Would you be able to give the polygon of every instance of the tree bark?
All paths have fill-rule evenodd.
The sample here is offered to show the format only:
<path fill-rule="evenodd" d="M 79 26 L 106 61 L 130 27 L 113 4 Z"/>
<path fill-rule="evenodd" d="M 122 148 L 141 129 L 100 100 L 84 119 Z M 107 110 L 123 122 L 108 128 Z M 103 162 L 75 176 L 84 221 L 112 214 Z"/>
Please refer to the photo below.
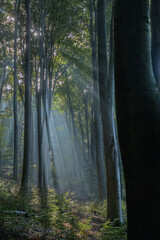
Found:
<path fill-rule="evenodd" d="M 0 105 L 1 107 L 2 96 L 4 84 L 7 76 L 7 70 L 6 72 L 7 68 L 7 62 L 4 63 L 3 73 L 1 79 L 0 94 Z M 2 39 L 2 44 L 3 54 L 4 60 L 6 57 L 6 48 L 5 48 L 3 40 Z"/>
<path fill-rule="evenodd" d="M 102 147 L 100 144 L 100 136 L 99 132 L 100 132 L 99 118 L 100 114 L 99 97 L 98 75 L 98 71 L 97 52 L 97 43 L 96 39 L 97 35 L 97 26 L 96 28 L 97 22 L 97 18 L 96 9 L 94 9 L 95 15 L 95 25 L 94 27 L 93 18 L 93 7 L 95 7 L 92 2 L 92 0 L 90 0 L 90 40 L 92 52 L 92 60 L 93 88 L 93 122 L 94 126 L 95 146 L 96 149 L 95 152 L 95 157 L 97 170 L 98 186 L 98 196 L 100 201 L 102 201 L 103 200 L 105 195 L 104 192 L 104 183 L 102 171 L 101 165 L 102 167 L 101 151 Z M 94 3 L 95 5 L 95 0 Z M 92 162 L 94 161 L 93 159 Z"/>
<path fill-rule="evenodd" d="M 116 104 L 118 127 L 118 131 L 126 184 L 128 229 L 128 240 L 153 239 L 157 239 L 160 234 L 160 220 L 159 222 L 160 210 L 159 206 L 160 198 L 160 150 L 159 146 L 160 138 L 160 97 L 156 87 L 153 75 L 150 49 L 149 4 L 149 0 L 120 0 L 115 0 L 114 13 L 114 25 L 115 33 L 114 37 L 115 49 L 115 68 L 116 90 Z"/>
<path fill-rule="evenodd" d="M 27 190 L 28 186 L 29 170 L 29 164 L 31 160 L 31 151 L 32 147 L 31 138 L 32 134 L 31 133 L 31 85 L 30 66 L 30 38 L 31 18 L 31 13 L 30 0 L 25 0 L 25 3 L 27 15 L 27 22 L 26 41 L 26 55 L 25 82 L 25 110 L 24 129 L 24 150 L 23 167 L 21 183 L 21 189 Z"/>
<path fill-rule="evenodd" d="M 43 54 L 44 36 L 44 20 L 43 5 L 43 1 L 40 1 L 40 18 L 41 34 L 39 40 L 39 58 L 40 76 L 40 82 L 38 88 L 38 116 L 38 142 L 39 160 L 39 178 L 38 182 L 40 191 L 44 192 L 44 161 L 42 151 L 42 143 L 43 133 L 42 114 L 42 106 L 43 96 L 44 78 L 43 59 Z"/>
<path fill-rule="evenodd" d="M 100 102 L 101 114 L 103 126 L 104 152 L 105 150 L 105 161 L 107 177 L 107 218 L 112 221 L 116 220 L 118 224 L 122 222 L 121 203 L 120 180 L 119 163 L 117 145 L 117 141 L 115 132 L 114 115 L 114 76 L 113 55 L 112 32 L 110 37 L 111 41 L 110 52 L 110 64 L 109 79 L 108 77 L 107 64 L 108 66 L 107 59 L 107 47 L 106 24 L 106 9 L 105 0 L 99 0 L 98 3 L 98 52 L 99 74 L 99 82 Z"/>
<path fill-rule="evenodd" d="M 87 145 L 88 155 L 88 162 L 90 159 L 90 155 L 91 157 L 90 150 L 90 145 L 89 130 L 89 120 L 88 105 L 88 92 L 85 96 L 83 93 L 83 100 L 84 108 L 85 116 L 86 130 Z"/>
<path fill-rule="evenodd" d="M 20 0 L 17 5 L 17 0 L 15 2 L 15 22 L 14 39 L 14 94 L 13 101 L 14 119 L 14 158 L 13 175 L 14 179 L 17 180 L 18 176 L 18 123 L 17 106 L 17 88 L 18 84 L 17 73 L 17 38 L 18 20 L 18 10 L 20 2 Z"/>
<path fill-rule="evenodd" d="M 152 0 L 151 3 L 151 39 L 152 58 L 152 62 L 154 75 L 157 85 L 160 91 L 160 0 Z"/>

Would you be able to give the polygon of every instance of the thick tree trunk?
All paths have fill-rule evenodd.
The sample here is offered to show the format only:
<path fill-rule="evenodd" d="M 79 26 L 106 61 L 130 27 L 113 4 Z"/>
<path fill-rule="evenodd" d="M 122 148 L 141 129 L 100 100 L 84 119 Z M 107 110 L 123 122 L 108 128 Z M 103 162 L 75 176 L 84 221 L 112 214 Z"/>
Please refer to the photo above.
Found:
<path fill-rule="evenodd" d="M 112 32 L 111 30 L 110 62 L 110 68 L 109 77 L 108 79 L 107 62 L 107 50 L 106 27 L 106 9 L 105 0 L 99 0 L 98 3 L 98 49 L 99 71 L 99 82 L 100 102 L 101 114 L 103 126 L 103 135 L 104 143 L 105 159 L 107 178 L 107 218 L 112 221 L 117 220 L 117 223 L 122 223 L 121 203 L 120 178 L 118 152 L 117 145 L 117 141 L 115 132 L 114 115 L 114 110 L 113 112 L 114 106 L 114 77 L 113 60 Z"/>
<path fill-rule="evenodd" d="M 150 53 L 149 0 L 134 0 L 130 1 L 126 0 L 115 0 L 114 12 L 115 46 L 115 68 L 116 90 L 116 103 L 118 127 L 118 131 L 126 184 L 127 203 L 128 223 L 128 240 L 158 239 L 160 234 L 160 223 L 159 219 L 160 213 L 160 149 L 159 145 L 160 139 L 160 97 L 158 91 L 155 86 L 155 83 L 152 71 L 152 66 Z"/>
<path fill-rule="evenodd" d="M 160 91 L 160 0 L 152 0 L 151 3 L 151 33 L 152 37 L 151 40 L 152 58 L 153 69 L 154 75 L 157 85 Z"/>
<path fill-rule="evenodd" d="M 26 42 L 26 57 L 25 76 L 25 110 L 24 129 L 24 150 L 23 167 L 21 183 L 21 189 L 23 189 L 27 190 L 28 185 L 29 171 L 29 166 L 31 159 L 31 152 L 32 148 L 31 135 L 32 137 L 31 130 L 31 85 L 30 66 L 30 38 L 31 18 L 31 13 L 30 0 L 26 0 L 25 3 L 27 15 L 27 23 Z"/>

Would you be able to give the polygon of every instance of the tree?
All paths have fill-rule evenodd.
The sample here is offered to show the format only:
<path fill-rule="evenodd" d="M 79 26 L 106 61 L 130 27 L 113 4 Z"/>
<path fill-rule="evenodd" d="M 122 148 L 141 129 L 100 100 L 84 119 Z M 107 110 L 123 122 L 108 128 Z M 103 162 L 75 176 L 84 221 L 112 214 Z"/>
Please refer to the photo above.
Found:
<path fill-rule="evenodd" d="M 154 76 L 158 87 L 160 90 L 160 0 L 152 0 L 151 3 L 151 41 L 152 57 L 152 61 Z"/>
<path fill-rule="evenodd" d="M 107 218 L 112 221 L 117 220 L 117 223 L 122 223 L 121 202 L 120 182 L 119 161 L 119 156 L 117 147 L 117 143 L 115 127 L 114 118 L 114 71 L 113 52 L 112 33 L 111 29 L 110 42 L 111 42 L 110 47 L 110 59 L 109 76 L 108 78 L 107 59 L 107 41 L 106 36 L 107 38 L 106 31 L 106 9 L 105 0 L 99 0 L 98 3 L 98 52 L 99 74 L 99 84 L 100 102 L 101 114 L 103 126 L 104 152 L 105 150 L 105 161 L 107 177 Z"/>
<path fill-rule="evenodd" d="M 17 107 L 17 87 L 18 83 L 17 76 L 17 40 L 18 16 L 18 12 L 19 8 L 20 0 L 17 3 L 17 0 L 15 0 L 15 22 L 14 39 L 14 99 L 13 103 L 14 115 L 14 161 L 13 176 L 15 180 L 17 180 L 18 174 L 18 124 Z"/>
<path fill-rule="evenodd" d="M 23 167 L 21 183 L 21 189 L 27 190 L 28 186 L 29 170 L 29 164 L 31 160 L 31 151 L 32 147 L 31 136 L 32 136 L 31 131 L 31 85 L 30 66 L 30 38 L 31 18 L 31 13 L 30 0 L 25 0 L 25 4 L 27 16 L 27 20 L 26 37 L 26 56 L 25 75 L 25 109 L 24 128 L 24 150 Z"/>
<path fill-rule="evenodd" d="M 93 97 L 92 104 L 93 117 L 92 124 L 92 132 L 91 134 L 93 135 L 91 140 L 92 148 L 92 163 L 93 165 L 95 161 L 96 163 L 97 170 L 98 186 L 98 190 L 99 200 L 101 201 L 103 200 L 105 196 L 104 191 L 104 180 L 102 172 L 102 161 L 103 161 L 101 152 L 102 152 L 101 138 L 100 133 L 100 122 L 99 120 L 100 116 L 99 95 L 98 74 L 98 69 L 97 48 L 97 10 L 95 1 L 90 0 L 90 40 L 92 52 L 92 60 L 93 90 L 93 94 L 92 99 Z M 93 19 L 93 11 L 95 15 L 95 19 Z M 93 171 L 92 168 L 91 171 Z M 93 173 L 90 174 L 93 175 Z"/>
<path fill-rule="evenodd" d="M 160 164 L 160 150 L 159 146 L 160 138 L 160 97 L 157 89 L 155 85 L 155 81 L 153 76 L 150 49 L 149 1 L 145 0 L 120 0 L 122 1 L 115 0 L 114 7 L 114 26 L 115 66 L 116 106 L 118 126 L 118 131 L 126 184 L 128 231 L 128 240 L 153 239 L 157 239 L 160 233 L 160 220 L 159 222 L 160 210 L 159 206 L 160 198 L 160 184 L 159 180 Z"/>

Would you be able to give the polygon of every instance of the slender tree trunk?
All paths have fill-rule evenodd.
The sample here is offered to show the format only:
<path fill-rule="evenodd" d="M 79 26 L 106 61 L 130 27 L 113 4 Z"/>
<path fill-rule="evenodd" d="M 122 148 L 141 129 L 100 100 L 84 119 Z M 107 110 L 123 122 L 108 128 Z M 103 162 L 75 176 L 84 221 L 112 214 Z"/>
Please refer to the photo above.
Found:
<path fill-rule="evenodd" d="M 94 123 L 93 118 L 93 104 L 92 102 L 91 117 L 91 136 L 90 140 L 91 144 L 91 154 L 90 169 L 90 179 L 89 188 L 90 194 L 95 194 L 95 184 L 94 186 L 95 178 L 96 160 L 96 156 L 95 141 Z"/>
<path fill-rule="evenodd" d="M 110 50 L 110 68 L 109 77 L 108 79 L 107 62 L 107 50 L 106 27 L 106 9 L 105 0 L 99 0 L 98 3 L 98 49 L 99 71 L 99 80 L 100 102 L 101 114 L 103 126 L 103 134 L 104 142 L 105 158 L 107 178 L 107 218 L 113 221 L 117 219 L 118 223 L 122 222 L 121 203 L 120 181 L 119 164 L 117 145 L 117 142 L 115 133 L 114 114 L 113 110 L 114 94 L 114 81 L 113 58 L 113 49 L 112 44 Z M 111 44 L 112 42 L 112 34 L 111 36 Z"/>
<path fill-rule="evenodd" d="M 52 162 L 53 166 L 53 170 L 52 175 L 53 173 L 52 177 L 53 175 L 54 186 L 56 191 L 59 192 L 59 186 L 57 173 L 55 163 L 54 152 L 52 144 L 51 135 L 49 124 L 49 120 L 48 118 L 46 124 L 47 124 L 46 128 L 47 126 L 47 133 L 48 137 L 49 147 L 51 154 Z"/>
<path fill-rule="evenodd" d="M 85 145 L 85 141 L 84 130 L 82 120 L 81 112 L 79 110 L 78 115 L 79 128 L 80 132 L 80 141 L 82 154 L 83 162 L 85 160 L 86 163 L 86 156 Z"/>
<path fill-rule="evenodd" d="M 27 190 L 28 186 L 29 170 L 29 166 L 31 159 L 31 151 L 32 147 L 31 136 L 32 136 L 31 131 L 31 85 L 30 66 L 30 38 L 31 18 L 31 13 L 30 0 L 25 0 L 25 3 L 27 15 L 27 22 L 26 41 L 26 57 L 25 76 L 25 110 L 24 129 L 24 150 L 23 167 L 21 183 L 21 189 L 23 189 Z"/>
<path fill-rule="evenodd" d="M 42 189 L 42 192 L 44 188 L 43 181 L 43 166 L 42 149 L 42 122 L 41 117 L 42 119 L 41 106 L 41 95 L 39 91 L 37 97 L 38 98 L 37 111 L 38 132 L 38 146 L 39 162 L 39 170 L 38 185 L 41 191 Z"/>
<path fill-rule="evenodd" d="M 42 108 L 43 90 L 44 77 L 43 66 L 43 35 L 41 35 L 39 43 L 39 47 L 40 63 L 40 81 L 39 85 L 40 84 L 38 92 L 38 126 L 38 140 L 39 158 L 39 187 L 42 192 L 44 189 L 44 183 L 43 168 L 43 164 L 42 147 L 42 139 L 43 135 L 42 122 Z M 43 19 L 42 13 L 41 14 L 41 19 Z M 43 30 L 42 22 L 41 25 L 41 26 Z M 40 10 L 42 11 L 42 9 Z"/>
<path fill-rule="evenodd" d="M 96 142 L 95 138 L 94 123 L 94 97 L 92 92 L 92 98 L 91 115 L 91 148 L 91 163 L 90 180 L 90 192 L 91 194 L 95 194 L 95 188 L 93 184 L 95 179 L 95 175 L 96 161 Z M 92 51 L 92 63 L 93 79 L 95 75 L 96 77 L 96 66 L 94 70 L 93 63 L 93 42 L 94 38 L 93 25 L 93 4 L 92 0 L 90 0 L 90 4 L 89 8 L 90 10 L 90 40 Z"/>
<path fill-rule="evenodd" d="M 17 75 L 17 37 L 18 19 L 18 11 L 17 0 L 15 2 L 15 22 L 14 39 L 14 95 L 13 100 L 14 118 L 14 159 L 13 176 L 16 181 L 18 177 L 18 124 L 17 107 L 17 88 L 18 84 Z M 18 6 L 20 2 L 21 1 L 19 1 Z"/>
<path fill-rule="evenodd" d="M 40 83 L 38 95 L 38 139 L 39 157 L 39 187 L 42 192 L 48 189 L 45 183 L 45 168 L 43 151 L 43 147 L 42 145 L 44 133 L 43 131 L 44 123 L 44 113 L 43 104 L 45 100 L 44 99 L 45 86 L 44 75 L 44 59 L 43 57 L 44 53 L 43 49 L 44 45 L 45 20 L 44 7 L 44 1 L 42 0 L 40 2 L 40 18 L 41 34 L 39 42 L 39 55 L 40 61 L 39 59 L 40 71 Z"/>
<path fill-rule="evenodd" d="M 152 62 L 154 75 L 157 85 L 160 91 L 160 0 L 152 0 L 151 3 L 151 36 L 152 36 L 151 40 L 152 58 Z"/>
<path fill-rule="evenodd" d="M 76 158 L 79 170 L 80 177 L 81 175 L 82 177 L 82 169 L 83 171 L 82 167 L 81 156 L 80 151 L 78 145 L 79 145 L 78 140 L 77 131 L 74 117 L 74 113 L 71 99 L 69 86 L 67 77 L 67 73 L 66 75 L 67 89 L 67 91 L 68 105 L 71 116 L 72 127 L 74 139 L 75 140 L 74 147 L 75 147 L 74 151 L 76 151 Z"/>
<path fill-rule="evenodd" d="M 59 192 L 59 186 L 57 172 L 55 164 L 54 151 L 52 143 L 51 133 L 50 128 L 50 120 L 51 104 L 51 98 L 50 100 L 51 96 L 50 93 L 51 89 L 47 89 L 47 84 L 46 86 L 46 90 L 44 102 L 44 113 L 47 135 L 49 147 L 49 152 L 51 156 L 50 156 L 52 160 L 53 167 L 53 171 L 52 173 L 54 185 L 56 191 Z M 47 75 L 46 77 L 46 83 L 47 81 Z"/>
<path fill-rule="evenodd" d="M 1 80 L 0 94 L 0 107 L 1 105 L 2 101 L 1 103 L 2 100 L 2 97 L 3 89 L 6 77 L 6 63 L 4 66 L 2 79 Z"/>
<path fill-rule="evenodd" d="M 159 205 L 160 201 L 160 149 L 159 145 L 160 139 L 160 97 L 157 88 L 156 89 L 152 70 L 152 66 L 150 48 L 149 7 L 149 0 L 134 0 L 130 1 L 126 0 L 115 0 L 114 13 L 114 25 L 115 33 L 114 37 L 115 49 L 115 69 L 116 91 L 116 103 L 118 131 L 123 164 L 126 184 L 128 227 L 127 235 L 129 240 L 158 239 L 160 234 L 160 223 L 159 219 L 160 213 L 160 209 Z"/>
<path fill-rule="evenodd" d="M 87 143 L 88 157 L 88 162 L 90 159 L 90 145 L 89 130 L 89 121 L 88 106 L 88 94 L 85 96 L 83 93 L 83 100 L 84 106 L 85 116 L 86 130 Z"/>
<path fill-rule="evenodd" d="M 98 186 L 98 193 L 99 199 L 101 202 L 104 198 L 104 186 L 103 181 L 104 183 L 104 177 L 102 173 L 102 167 L 101 169 L 102 163 L 101 152 L 102 146 L 100 144 L 100 132 L 99 117 L 100 113 L 99 108 L 99 100 L 98 87 L 98 83 L 99 82 L 94 82 L 93 92 L 94 98 L 93 102 L 94 108 L 94 126 L 95 136 L 96 154 L 96 164 L 97 168 Z M 96 80 L 98 81 L 98 79 Z"/>
<path fill-rule="evenodd" d="M 1 107 L 1 102 L 2 98 L 3 88 L 7 74 L 6 72 L 7 68 L 6 70 L 7 64 L 5 61 L 4 66 L 3 72 L 1 80 L 0 95 L 0 105 Z M 3 53 L 3 57 L 6 58 L 6 51 L 3 40 L 2 41 L 2 45 Z"/>
<path fill-rule="evenodd" d="M 100 158 L 101 156 L 101 150 L 102 146 L 100 145 L 99 130 L 100 132 L 99 125 L 99 117 L 100 113 L 99 100 L 99 95 L 98 76 L 98 72 L 97 53 L 97 43 L 96 38 L 97 33 L 96 29 L 97 21 L 96 9 L 94 9 L 95 15 L 95 25 L 94 27 L 93 18 L 93 9 L 95 2 L 96 1 L 92 2 L 92 0 L 90 0 L 90 40 L 92 51 L 92 58 L 93 78 L 93 109 L 94 117 L 93 124 L 94 122 L 95 140 L 95 145 L 96 149 L 95 154 L 97 170 L 98 184 L 98 193 L 100 202 L 104 197 L 104 184 L 102 171 L 101 167 L 102 159 Z"/>

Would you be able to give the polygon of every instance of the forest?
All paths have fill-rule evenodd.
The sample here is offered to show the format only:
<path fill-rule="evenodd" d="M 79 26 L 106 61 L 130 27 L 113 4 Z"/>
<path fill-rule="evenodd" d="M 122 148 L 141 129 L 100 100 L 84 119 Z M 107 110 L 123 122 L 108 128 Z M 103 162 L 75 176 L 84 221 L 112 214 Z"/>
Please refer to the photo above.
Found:
<path fill-rule="evenodd" d="M 160 0 L 0 0 L 0 7 L 0 239 L 5 240 L 109 240 L 143 240 L 150 239 L 159 240 L 160 234 L 160 91 Z"/>

